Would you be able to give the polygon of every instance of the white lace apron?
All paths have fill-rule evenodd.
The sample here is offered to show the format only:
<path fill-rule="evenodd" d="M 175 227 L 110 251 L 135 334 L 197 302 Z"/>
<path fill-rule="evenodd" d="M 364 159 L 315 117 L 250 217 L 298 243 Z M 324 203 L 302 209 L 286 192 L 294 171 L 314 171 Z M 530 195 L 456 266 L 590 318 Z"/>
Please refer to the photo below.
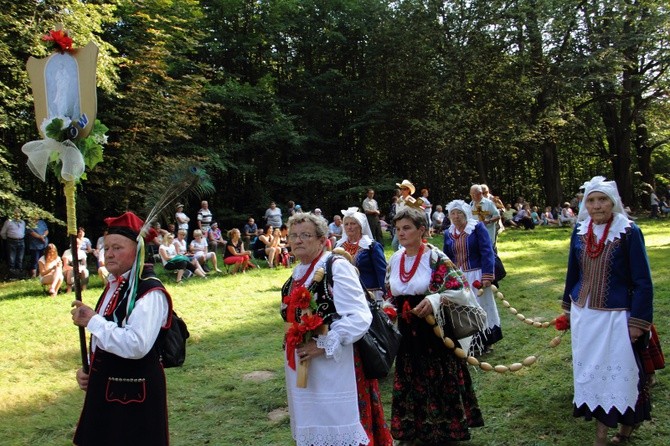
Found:
<path fill-rule="evenodd" d="M 587 302 L 584 308 L 571 304 L 571 333 L 573 356 L 574 394 L 573 401 L 577 408 L 586 403 L 593 412 L 599 405 L 608 413 L 613 407 L 623 413 L 629 408 L 634 408 L 638 397 L 638 370 L 628 332 L 628 311 L 607 311 L 590 309 Z"/>

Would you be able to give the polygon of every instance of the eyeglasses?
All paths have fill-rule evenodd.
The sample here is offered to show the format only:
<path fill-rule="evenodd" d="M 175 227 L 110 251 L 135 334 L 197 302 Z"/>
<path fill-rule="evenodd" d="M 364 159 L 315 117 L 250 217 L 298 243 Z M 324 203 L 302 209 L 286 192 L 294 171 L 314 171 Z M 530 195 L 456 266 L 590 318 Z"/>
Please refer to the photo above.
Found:
<path fill-rule="evenodd" d="M 302 241 L 307 241 L 315 236 L 309 233 L 304 233 L 296 234 L 294 233 L 289 235 L 288 237 L 290 241 L 295 241 L 299 238 Z"/>

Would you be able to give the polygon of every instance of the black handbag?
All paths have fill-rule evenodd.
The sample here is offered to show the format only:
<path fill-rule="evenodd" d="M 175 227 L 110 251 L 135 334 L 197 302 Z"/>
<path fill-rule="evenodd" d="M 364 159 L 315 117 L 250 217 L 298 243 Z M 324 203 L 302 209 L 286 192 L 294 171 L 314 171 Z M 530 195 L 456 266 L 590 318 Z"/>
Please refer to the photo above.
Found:
<path fill-rule="evenodd" d="M 184 364 L 186 353 L 186 341 L 190 334 L 186 324 L 173 310 L 171 324 L 169 328 L 161 330 L 156 344 L 157 350 L 159 354 L 164 368 L 178 367 Z"/>
<path fill-rule="evenodd" d="M 377 302 L 368 301 L 370 310 L 372 314 L 372 322 L 368 331 L 364 336 L 355 343 L 358 348 L 366 378 L 373 379 L 384 378 L 389 374 L 398 351 L 400 342 L 402 336 L 388 316 Z"/>
<path fill-rule="evenodd" d="M 372 322 L 366 334 L 354 344 L 358 349 L 365 375 L 367 379 L 377 379 L 386 377 L 391 369 L 399 348 L 400 340 L 402 336 L 388 316 L 367 289 L 359 276 L 359 281 L 365 293 L 372 316 Z M 326 275 L 328 283 L 332 288 L 332 266 L 335 256 L 330 256 L 326 262 Z"/>
<path fill-rule="evenodd" d="M 506 274 L 507 274 L 504 266 L 501 260 L 497 254 L 494 254 L 494 279 L 495 281 L 499 281 L 505 278 Z"/>

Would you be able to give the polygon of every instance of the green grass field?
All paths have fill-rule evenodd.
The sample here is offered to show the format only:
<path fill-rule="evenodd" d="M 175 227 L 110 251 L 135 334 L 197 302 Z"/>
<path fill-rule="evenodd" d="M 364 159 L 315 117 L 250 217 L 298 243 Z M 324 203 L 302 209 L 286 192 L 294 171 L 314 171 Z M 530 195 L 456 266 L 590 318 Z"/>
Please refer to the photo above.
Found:
<path fill-rule="evenodd" d="M 288 419 L 270 420 L 269 413 L 285 408 L 282 341 L 283 323 L 278 313 L 280 287 L 289 275 L 289 270 L 265 268 L 234 276 L 213 275 L 207 280 L 194 278 L 177 287 L 172 276 L 162 275 L 178 312 L 187 321 L 191 334 L 185 366 L 167 370 L 171 439 L 172 445 L 232 445 L 283 446 L 292 444 Z M 70 445 L 84 395 L 76 386 L 74 375 L 79 365 L 78 334 L 69 313 L 72 294 L 46 298 L 36 281 L 0 283 L 0 341 L 2 356 L 0 363 L 0 445 Z M 582 446 L 591 444 L 595 424 L 571 417 L 572 382 L 569 334 L 556 349 L 547 345 L 558 332 L 552 328 L 534 328 L 518 320 L 499 304 L 505 337 L 485 359 L 492 364 L 511 364 L 531 355 L 540 356 L 536 364 L 515 373 L 500 374 L 471 368 L 486 426 L 473 430 L 470 445 Z M 500 253 L 509 275 L 500 285 L 506 299 L 526 317 L 550 320 L 559 314 L 570 230 L 566 228 L 539 228 L 534 231 L 507 230 L 499 238 Z M 644 232 L 655 285 L 655 320 L 665 352 L 670 351 L 670 222 L 644 220 L 639 222 Z M 658 372 L 658 383 L 653 389 L 654 419 L 635 433 L 633 445 L 662 446 L 670 444 L 670 387 L 666 371 Z M 103 287 L 96 277 L 82 299 L 94 305 Z M 380 383 L 388 417 L 390 410 L 391 378 Z M 255 372 L 266 372 L 266 379 L 257 379 Z M 430 241 L 441 247 L 440 236 Z"/>

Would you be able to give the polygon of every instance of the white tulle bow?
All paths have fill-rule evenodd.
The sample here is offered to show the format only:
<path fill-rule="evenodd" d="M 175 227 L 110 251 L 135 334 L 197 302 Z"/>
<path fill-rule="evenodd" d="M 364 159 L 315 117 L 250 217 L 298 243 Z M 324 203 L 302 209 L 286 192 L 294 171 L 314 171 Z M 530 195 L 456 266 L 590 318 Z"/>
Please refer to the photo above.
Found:
<path fill-rule="evenodd" d="M 31 171 L 44 182 L 46 177 L 46 169 L 53 152 L 57 152 L 62 163 L 61 177 L 66 181 L 77 181 L 85 171 L 85 162 L 82 154 L 75 144 L 71 141 L 67 140 L 62 143 L 48 137 L 42 140 L 31 141 L 23 145 L 22 152 L 27 155 L 28 159 L 27 163 Z"/>

